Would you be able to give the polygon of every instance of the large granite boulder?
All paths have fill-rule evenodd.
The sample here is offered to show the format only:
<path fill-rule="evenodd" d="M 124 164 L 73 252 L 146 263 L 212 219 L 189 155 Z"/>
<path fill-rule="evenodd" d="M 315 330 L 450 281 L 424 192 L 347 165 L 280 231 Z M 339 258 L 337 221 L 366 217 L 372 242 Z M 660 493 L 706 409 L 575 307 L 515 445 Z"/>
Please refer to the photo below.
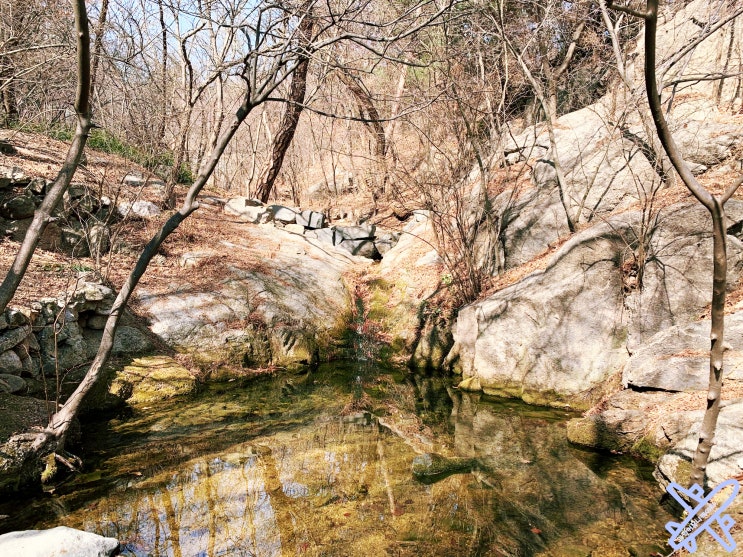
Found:
<path fill-rule="evenodd" d="M 149 313 L 152 331 L 174 346 L 192 351 L 199 357 L 214 361 L 230 361 L 252 366 L 263 365 L 289 365 L 315 362 L 318 350 L 325 352 L 334 341 L 332 337 L 345 325 L 350 313 L 352 298 L 343 278 L 345 272 L 367 261 L 334 249 L 328 249 L 276 227 L 247 227 L 239 243 L 226 242 L 219 248 L 248 256 L 257 244 L 262 249 L 254 251 L 255 264 L 239 263 L 225 265 L 222 280 L 197 286 L 186 282 L 173 285 L 169 291 L 155 293 L 142 288 L 135 294 L 142 308 Z M 272 258 L 265 258 L 266 251 L 272 252 Z"/>
<path fill-rule="evenodd" d="M 741 424 L 743 424 L 743 398 L 727 402 L 723 401 L 715 432 L 714 445 L 710 453 L 706 474 L 709 485 L 715 485 L 725 480 L 743 474 L 743 455 L 741 455 Z M 684 431 L 682 438 L 672 446 L 670 450 L 659 459 L 656 468 L 655 476 L 664 486 L 673 481 L 684 485 L 688 485 L 692 459 L 698 445 L 699 431 L 704 413 L 702 410 L 688 412 L 688 419 L 693 425 Z"/>
<path fill-rule="evenodd" d="M 641 346 L 628 361 L 623 372 L 623 386 L 639 389 L 656 389 L 670 391 L 704 390 L 708 387 L 709 378 L 710 320 L 703 320 L 662 330 Z M 724 367 L 724 376 L 726 381 L 743 381 L 743 311 L 725 317 L 725 342 L 732 347 L 725 352 Z"/>
<path fill-rule="evenodd" d="M 528 401 L 587 408 L 614 388 L 631 351 L 660 330 L 676 323 L 693 320 L 709 302 L 711 287 L 711 240 L 709 217 L 702 207 L 682 204 L 665 208 L 658 216 L 654 228 L 640 235 L 644 216 L 638 212 L 624 213 L 575 235 L 557 251 L 545 270 L 535 272 L 516 283 L 460 310 L 454 331 L 455 349 L 449 360 L 455 360 L 464 377 L 477 377 L 481 386 L 486 392 L 523 398 Z M 743 246 L 735 237 L 729 236 L 729 278 L 732 285 L 740 274 Z M 642 241 L 647 251 L 641 285 L 630 281 L 627 272 L 636 256 L 638 241 Z M 732 215 L 742 205 L 731 202 Z"/>
<path fill-rule="evenodd" d="M 268 208 L 263 205 L 260 201 L 244 197 L 236 197 L 228 200 L 223 209 L 224 213 L 229 216 L 235 217 L 242 222 L 255 223 L 263 223 L 268 222 L 271 218 L 271 213 Z"/>

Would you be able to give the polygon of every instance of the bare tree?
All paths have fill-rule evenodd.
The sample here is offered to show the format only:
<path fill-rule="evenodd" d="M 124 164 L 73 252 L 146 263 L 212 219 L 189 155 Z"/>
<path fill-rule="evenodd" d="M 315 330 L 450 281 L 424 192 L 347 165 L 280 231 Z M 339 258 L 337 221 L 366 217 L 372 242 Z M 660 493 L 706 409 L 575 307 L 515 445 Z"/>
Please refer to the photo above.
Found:
<path fill-rule="evenodd" d="M 307 5 L 294 6 L 290 3 L 252 3 L 250 9 L 240 14 L 242 20 L 223 24 L 238 27 L 245 37 L 241 56 L 230 67 L 234 81 L 242 84 L 242 94 L 239 105 L 201 169 L 179 210 L 172 214 L 146 245 L 135 266 L 120 290 L 105 326 L 98 351 L 85 377 L 64 404 L 52 417 L 47 427 L 42 432 L 16 436 L 16 440 L 29 448 L 28 459 L 38 462 L 38 457 L 63 450 L 69 429 L 86 395 L 99 380 L 112 349 L 115 332 L 128 300 L 158 249 L 168 236 L 200 206 L 197 197 L 210 178 L 232 138 L 253 109 L 266 102 L 291 75 L 306 54 L 320 51 L 342 41 L 349 41 L 382 58 L 389 45 L 434 23 L 449 11 L 455 0 L 439 5 L 430 0 L 423 0 L 420 4 L 406 9 L 383 21 L 367 19 L 365 5 L 354 2 L 346 4 L 314 3 L 318 24 L 309 41 L 300 40 L 296 26 L 290 24 Z M 77 7 L 84 8 L 84 1 L 78 0 Z"/>
<path fill-rule="evenodd" d="M 658 14 L 658 0 L 647 0 L 645 10 L 641 11 L 622 6 L 608 4 L 614 8 L 640 18 L 645 21 L 645 83 L 648 102 L 657 133 L 663 148 L 681 179 L 692 194 L 710 213 L 713 226 L 713 285 L 711 315 L 711 341 L 707 406 L 700 429 L 698 445 L 692 463 L 691 484 L 702 484 L 705 479 L 706 467 L 713 444 L 720 409 L 724 351 L 729 348 L 724 340 L 724 310 L 727 282 L 726 229 L 724 205 L 743 183 L 743 176 L 734 181 L 722 195 L 714 195 L 700 184 L 684 160 L 670 130 L 665 116 L 658 85 L 658 75 L 656 71 L 656 41 Z M 674 56 L 669 60 L 680 59 Z M 740 10 L 735 13 L 736 18 Z"/>
<path fill-rule="evenodd" d="M 304 105 L 307 86 L 307 75 L 310 61 L 309 52 L 303 53 L 299 52 L 297 60 L 297 66 L 291 78 L 291 84 L 287 97 L 285 110 L 279 128 L 272 145 L 270 163 L 261 178 L 257 187 L 257 197 L 264 203 L 268 202 L 269 197 L 274 188 L 274 184 L 282 167 L 286 153 L 293 139 Z M 300 14 L 301 20 L 298 25 L 299 41 L 310 41 L 315 24 L 312 13 L 308 12 L 304 14 Z"/>
<path fill-rule="evenodd" d="M 87 14 L 84 0 L 74 0 L 73 5 L 77 38 L 77 59 L 78 71 L 77 94 L 75 104 L 77 119 L 76 131 L 64 162 L 56 178 L 36 212 L 17 254 L 0 287 L 0 312 L 4 311 L 17 289 L 27 269 L 32 256 L 63 195 L 68 188 L 80 161 L 92 124 L 90 105 L 90 41 Z"/>

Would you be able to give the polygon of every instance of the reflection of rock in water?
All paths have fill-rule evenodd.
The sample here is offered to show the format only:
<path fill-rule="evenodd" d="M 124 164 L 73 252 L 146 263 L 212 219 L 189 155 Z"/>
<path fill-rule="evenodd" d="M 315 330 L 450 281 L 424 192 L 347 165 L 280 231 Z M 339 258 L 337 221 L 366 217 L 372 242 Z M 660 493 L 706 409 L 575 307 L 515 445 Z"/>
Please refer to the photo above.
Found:
<path fill-rule="evenodd" d="M 600 540 L 599 529 L 612 525 L 621 537 L 627 527 L 626 539 L 619 541 L 620 555 L 627 555 L 627 548 L 642 541 L 637 536 L 636 524 L 657 524 L 664 515 L 659 505 L 642 507 L 635 504 L 638 489 L 645 489 L 645 500 L 653 498 L 652 488 L 639 483 L 636 478 L 628 477 L 626 469 L 618 469 L 616 460 L 601 473 L 597 473 L 581 458 L 582 453 L 570 446 L 566 439 L 564 422 L 555 420 L 555 411 L 545 411 L 541 417 L 538 409 L 516 411 L 513 404 L 481 403 L 480 395 L 452 390 L 455 447 L 458 454 L 481 463 L 480 474 L 490 478 L 489 470 L 497 471 L 498 481 L 490 483 L 497 493 L 490 499 L 497 517 L 498 531 L 490 542 L 504 543 L 503 532 L 531 532 L 533 539 L 509 540 L 508 545 L 516 543 L 525 554 L 533 554 L 549 545 L 551 555 L 562 555 L 551 542 L 561 540 L 560 545 L 570 544 L 570 532 L 581 532 L 581 536 L 572 547 L 578 551 L 590 537 L 585 534 L 596 528 L 595 539 Z M 651 543 L 659 538 L 651 529 L 645 543 Z M 608 546 L 605 555 L 613 554 Z"/>
<path fill-rule="evenodd" d="M 190 400 L 167 403 L 108 424 L 96 438 L 101 455 L 98 470 L 38 504 L 60 506 L 46 523 L 37 513 L 25 528 L 64 524 L 117 537 L 130 543 L 136 554 L 183 555 L 396 555 L 402 557 L 493 555 L 536 556 L 543 550 L 556 557 L 591 554 L 627 556 L 627 549 L 646 538 L 653 541 L 663 537 L 667 517 L 657 518 L 657 498 L 626 464 L 618 468 L 612 460 L 571 449 L 565 441 L 563 413 L 511 403 L 499 403 L 453 390 L 449 398 L 446 379 L 430 375 L 407 376 L 404 382 L 364 366 L 322 368 L 309 376 L 279 376 L 251 382 L 243 388 L 233 384 L 215 385 Z M 463 472 L 426 486 L 413 479 L 410 463 L 423 452 L 435 452 L 450 460 L 441 461 Z M 8 512 L 0 501 L 0 513 Z"/>
<path fill-rule="evenodd" d="M 449 458 L 436 453 L 425 453 L 414 457 L 412 464 L 412 472 L 415 478 L 424 483 L 434 483 L 454 474 L 461 473 L 470 472 L 477 467 L 477 460 L 469 458 Z"/>

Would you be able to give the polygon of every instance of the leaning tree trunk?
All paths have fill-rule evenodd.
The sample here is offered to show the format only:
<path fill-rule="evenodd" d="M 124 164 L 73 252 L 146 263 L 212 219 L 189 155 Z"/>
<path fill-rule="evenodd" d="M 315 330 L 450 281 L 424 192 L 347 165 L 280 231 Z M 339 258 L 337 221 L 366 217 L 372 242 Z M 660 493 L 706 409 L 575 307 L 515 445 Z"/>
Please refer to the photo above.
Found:
<path fill-rule="evenodd" d="M 620 6 L 613 7 L 645 20 L 645 82 L 648 101 L 653 121 L 662 145 L 673 165 L 684 183 L 697 200 L 710 212 L 713 224 L 713 288 L 711 312 L 711 341 L 709 371 L 709 384 L 706 409 L 699 433 L 698 445 L 693 458 L 690 484 L 702 484 L 705 478 L 706 469 L 715 434 L 720 408 L 723 373 L 723 358 L 726 347 L 724 340 L 724 308 L 727 280 L 726 232 L 724 206 L 743 182 L 743 176 L 735 181 L 722 196 L 715 196 L 700 184 L 684 161 L 671 133 L 664 115 L 657 84 L 656 67 L 656 43 L 658 8 L 658 0 L 647 0 L 646 8 L 643 12 Z"/>
<path fill-rule="evenodd" d="M 295 71 L 293 75 L 285 112 L 282 119 L 279 130 L 273 142 L 272 153 L 269 165 L 257 187 L 257 196 L 262 203 L 267 203 L 273 190 L 276 179 L 283 165 L 284 158 L 293 139 L 304 105 L 309 64 L 309 57 L 307 53 L 300 57 Z M 298 31 L 303 40 L 307 41 L 312 34 L 315 21 L 307 14 L 301 21 Z"/>
<path fill-rule="evenodd" d="M 253 107 L 248 93 L 237 111 L 231 125 L 224 132 L 196 180 L 189 190 L 182 207 L 168 219 L 146 245 L 135 266 L 120 291 L 113 305 L 105 326 L 98 351 L 87 373 L 76 389 L 57 413 L 53 415 L 46 429 L 37 436 L 32 445 L 33 450 L 37 451 L 40 455 L 49 450 L 56 451 L 63 450 L 70 425 L 76 416 L 85 397 L 98 380 L 112 350 L 114 337 L 120 318 L 133 291 L 163 242 L 199 205 L 196 198 L 207 182 L 230 141 Z"/>
<path fill-rule="evenodd" d="M 344 70 L 339 73 L 340 79 L 356 99 L 359 106 L 360 116 L 375 140 L 375 149 L 374 153 L 378 176 L 372 193 L 375 200 L 386 190 L 388 178 L 387 155 L 389 147 L 386 134 L 378 111 L 370 95 L 353 75 Z"/>
<path fill-rule="evenodd" d="M 0 286 L 0 312 L 4 311 L 17 289 L 28 268 L 32 256 L 54 212 L 67 189 L 78 166 L 92 125 L 90 105 L 90 41 L 88 19 L 84 0 L 74 0 L 73 4 L 77 37 L 77 55 L 78 77 L 75 107 L 77 118 L 77 125 L 75 134 L 63 164 L 56 178 L 36 212 L 12 265 Z"/>

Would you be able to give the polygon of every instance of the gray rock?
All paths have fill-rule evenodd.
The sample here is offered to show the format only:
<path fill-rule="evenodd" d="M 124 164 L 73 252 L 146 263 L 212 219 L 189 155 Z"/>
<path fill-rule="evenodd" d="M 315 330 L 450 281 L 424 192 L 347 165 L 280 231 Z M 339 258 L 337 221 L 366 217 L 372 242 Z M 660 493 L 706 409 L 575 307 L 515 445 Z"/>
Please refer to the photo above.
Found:
<path fill-rule="evenodd" d="M 85 232 L 81 229 L 72 227 L 60 227 L 61 234 L 59 249 L 69 255 L 76 257 L 86 257 L 90 255 L 90 249 Z"/>
<path fill-rule="evenodd" d="M 711 241 L 706 211 L 698 206 L 676 205 L 663 210 L 648 240 L 650 256 L 646 265 L 642 289 L 627 292 L 622 266 L 628 255 L 628 242 L 641 225 L 640 213 L 627 212 L 575 235 L 555 253 L 545 270 L 535 272 L 517 283 L 460 310 L 454 330 L 454 339 L 459 351 L 459 366 L 465 377 L 477 376 L 485 392 L 520 397 L 527 401 L 588 408 L 612 387 L 606 380 L 621 371 L 628 358 L 628 353 L 659 331 L 675 323 L 693 320 L 709 302 L 711 282 Z M 732 237 L 728 249 L 731 284 L 739 276 L 743 246 Z"/>
<path fill-rule="evenodd" d="M 33 195 L 27 193 L 23 193 L 12 197 L 4 201 L 0 206 L 0 216 L 12 220 L 16 220 L 29 218 L 33 216 L 36 208 L 36 201 Z"/>
<path fill-rule="evenodd" d="M 343 239 L 338 246 L 338 247 L 345 250 L 354 255 L 371 259 L 381 259 L 381 256 L 377 249 L 373 240 L 371 239 Z"/>
<path fill-rule="evenodd" d="M 3 331 L 0 335 L 0 352 L 4 352 L 11 349 L 23 341 L 27 336 L 31 334 L 31 328 L 28 324 L 14 329 L 10 329 Z"/>
<path fill-rule="evenodd" d="M 436 249 L 432 249 L 421 256 L 414 261 L 414 266 L 417 267 L 433 266 L 442 264 L 442 260 L 440 255 Z"/>
<path fill-rule="evenodd" d="M 55 327 L 51 325 L 44 327 L 38 334 L 42 367 L 45 375 L 52 375 L 59 371 L 66 371 L 84 364 L 88 362 L 88 350 L 80 328 L 75 320 L 65 324 L 55 332 Z"/>
<path fill-rule="evenodd" d="M 65 317 L 65 321 L 75 320 L 78 313 L 86 311 L 93 311 L 100 315 L 108 315 L 111 307 L 115 298 L 115 292 L 110 288 L 92 280 L 88 280 L 89 276 L 81 276 L 62 300 L 53 300 L 54 304 L 50 305 L 48 312 L 55 316 L 59 311 L 62 306 L 66 306 L 67 310 L 73 313 Z"/>
<path fill-rule="evenodd" d="M 12 394 L 25 391 L 27 387 L 25 380 L 18 376 L 13 374 L 5 374 L 0 371 L 0 392 Z"/>
<path fill-rule="evenodd" d="M 20 358 L 12 349 L 4 352 L 0 353 L 0 373 L 19 376 L 23 370 L 23 366 Z"/>
<path fill-rule="evenodd" d="M 33 530 L 7 533 L 0 536 L 0 554 L 10 556 L 37 557 L 108 557 L 114 555 L 120 546 L 118 540 L 83 531 L 73 529 L 68 527 L 62 526 L 47 530 Z"/>
<path fill-rule="evenodd" d="M 21 358 L 22 370 L 21 376 L 26 377 L 31 377 L 39 380 L 42 377 L 40 359 L 37 357 L 33 357 L 28 354 L 29 353 L 19 354 L 16 349 L 16 353 Z"/>
<path fill-rule="evenodd" d="M 236 217 L 243 222 L 247 222 L 256 224 L 268 222 L 271 218 L 271 214 L 268 208 L 258 201 L 244 197 L 238 197 L 230 199 L 226 202 L 223 210 L 225 214 Z"/>
<path fill-rule="evenodd" d="M 307 238 L 313 238 L 318 240 L 319 242 L 330 245 L 335 245 L 334 238 L 335 240 L 335 233 L 333 229 L 329 228 L 323 228 L 321 229 L 311 230 L 307 230 L 305 234 Z"/>
<path fill-rule="evenodd" d="M 700 313 L 710 302 L 712 287 L 712 255 L 711 220 L 708 213 L 697 204 L 680 203 L 663 209 L 659 213 L 655 224 L 648 232 L 648 256 L 644 271 L 643 288 L 633 290 L 626 295 L 624 309 L 628 315 L 629 327 L 626 345 L 629 353 L 633 353 L 654 335 L 665 328 L 697 320 Z M 743 245 L 739 239 L 729 235 L 727 244 L 728 262 L 728 285 L 736 284 L 741 273 Z M 740 228 L 743 218 L 743 201 L 729 200 L 725 207 L 728 218 Z M 633 234 L 642 229 L 635 226 Z"/>
<path fill-rule="evenodd" d="M 102 255 L 108 253 L 110 246 L 110 242 L 111 232 L 109 226 L 102 224 L 96 224 L 88 228 L 86 234 L 89 247 L 92 255 Z"/>
<path fill-rule="evenodd" d="M 123 179 L 123 184 L 130 187 L 140 187 L 144 185 L 145 181 L 144 175 L 140 172 L 129 172 Z"/>
<path fill-rule="evenodd" d="M 616 121 L 611 97 L 607 97 L 593 105 L 561 117 L 555 129 L 558 154 L 566 179 L 561 196 L 557 185 L 554 166 L 555 155 L 550 152 L 547 130 L 543 123 L 530 127 L 516 137 L 506 138 L 508 151 L 519 150 L 519 156 L 533 161 L 533 188 L 522 187 L 517 191 L 504 191 L 494 202 L 494 211 L 501 215 L 504 230 L 505 264 L 507 268 L 525 263 L 548 248 L 554 242 L 568 233 L 563 200 L 571 216 L 577 223 L 593 221 L 598 216 L 640 201 L 651 192 L 647 189 L 659 181 L 659 177 L 640 149 L 640 144 L 648 140 L 639 119 L 630 116 L 625 132 L 621 132 L 610 123 Z M 708 100 L 700 99 L 682 102 L 676 119 L 678 124 L 671 123 L 676 140 L 695 173 L 705 172 L 707 168 L 728 159 L 743 135 L 739 127 L 720 122 L 715 105 Z"/>
<path fill-rule="evenodd" d="M 708 106 L 691 115 L 685 115 L 675 127 L 671 121 L 674 137 L 686 160 L 697 165 L 702 165 L 708 167 L 716 165 L 727 159 L 736 145 L 743 139 L 743 130 L 738 126 L 717 121 L 714 116 L 708 117 L 711 113 Z"/>
<path fill-rule="evenodd" d="M 147 354 L 153 351 L 154 345 L 149 336 L 138 329 L 130 326 L 120 326 L 117 330 L 114 339 L 114 345 L 112 349 L 112 355 L 117 356 L 138 356 Z M 88 360 L 94 358 L 97 352 L 102 336 L 102 330 L 89 329 L 84 332 L 85 346 Z"/>
<path fill-rule="evenodd" d="M 384 232 L 377 230 L 374 241 L 376 249 L 382 256 L 394 247 L 400 239 L 400 233 Z"/>
<path fill-rule="evenodd" d="M 525 192 L 516 199 L 512 198 L 511 192 L 505 192 L 496 198 L 495 204 L 505 226 L 504 240 L 505 268 L 511 268 L 527 262 L 543 252 L 553 243 L 569 234 L 567 220 L 559 201 L 559 192 L 554 181 L 548 184 Z"/>
<path fill-rule="evenodd" d="M 102 330 L 105 326 L 108 316 L 102 315 L 93 315 L 88 317 L 86 321 L 86 327 L 90 329 L 97 330 Z"/>
<path fill-rule="evenodd" d="M 660 389 L 670 391 L 704 390 L 708 388 L 709 375 L 710 321 L 705 320 L 683 325 L 671 327 L 658 333 L 640 347 L 631 357 L 624 368 L 622 381 L 625 387 Z M 725 352 L 724 369 L 725 379 L 743 380 L 743 313 L 739 312 L 725 317 L 725 340 L 733 348 Z"/>
<path fill-rule="evenodd" d="M 98 208 L 100 203 L 97 197 L 85 186 L 81 184 L 71 184 L 63 197 L 63 211 L 65 215 L 73 215 L 80 219 L 85 219 L 95 212 Z"/>
<path fill-rule="evenodd" d="M 110 231 L 109 227 L 103 224 L 96 224 L 82 229 L 78 223 L 74 226 L 68 226 L 60 227 L 59 232 L 60 232 L 59 241 L 56 248 L 65 253 L 77 257 L 87 257 L 97 254 L 102 255 L 107 253 L 110 248 Z"/>
<path fill-rule="evenodd" d="M 200 262 L 209 258 L 215 256 L 215 252 L 211 251 L 200 251 L 198 252 L 189 252 L 182 254 L 179 258 L 179 264 L 181 267 L 188 268 L 197 266 Z"/>
<path fill-rule="evenodd" d="M 300 236 L 280 232 L 273 228 L 255 226 L 245 228 L 243 237 L 237 242 L 227 244 L 231 251 L 252 250 L 253 246 L 262 244 L 277 246 L 273 257 L 264 259 L 259 267 L 250 266 L 245 268 L 225 265 L 223 280 L 197 289 L 189 283 L 174 284 L 169 292 L 152 293 L 140 288 L 136 294 L 138 303 L 150 316 L 151 330 L 166 341 L 180 348 L 200 352 L 200 357 L 223 358 L 226 354 L 233 359 L 247 354 L 249 344 L 268 330 L 278 329 L 281 323 L 291 323 L 293 331 L 303 332 L 314 338 L 336 327 L 348 310 L 351 298 L 342 277 L 347 270 L 361 262 L 340 250 L 324 249 Z M 308 343 L 303 349 L 291 351 L 290 356 L 298 361 L 312 359 L 311 347 Z M 258 315 L 262 324 L 246 334 L 244 323 L 255 319 Z M 299 349 L 302 344 L 300 336 L 293 335 Z M 275 359 L 282 356 L 277 351 L 270 356 Z M 263 341 L 256 340 L 255 345 L 264 345 Z"/>
<path fill-rule="evenodd" d="M 29 318 L 21 311 L 17 309 L 11 308 L 7 308 L 4 313 L 4 317 L 7 325 L 11 328 L 15 328 L 29 323 Z"/>
<path fill-rule="evenodd" d="M 374 242 L 375 247 L 381 256 L 383 256 L 394 247 L 395 243 L 393 240 L 377 239 Z"/>
<path fill-rule="evenodd" d="M 335 241 L 336 245 L 345 240 L 369 240 L 375 238 L 376 227 L 373 225 L 364 225 L 362 226 L 338 226 L 334 227 L 336 235 Z"/>
<path fill-rule="evenodd" d="M 29 183 L 26 189 L 30 193 L 40 197 L 44 196 L 47 190 L 49 183 L 45 179 L 36 177 L 32 179 Z"/>
<path fill-rule="evenodd" d="M 30 179 L 21 168 L 15 167 L 0 166 L 0 177 L 10 180 L 10 185 L 21 186 L 27 185 L 30 181 Z"/>
<path fill-rule="evenodd" d="M 272 205 L 268 207 L 268 208 L 273 220 L 284 224 L 288 224 L 295 223 L 298 214 L 297 211 L 281 205 Z"/>
<path fill-rule="evenodd" d="M 304 210 L 296 216 L 296 222 L 308 229 L 322 229 L 325 225 L 325 215 L 320 212 L 309 210 Z"/>
<path fill-rule="evenodd" d="M 743 459 L 741 455 L 741 445 L 740 428 L 743 421 L 743 400 L 739 399 L 726 404 L 724 402 L 718 420 L 714 441 L 714 445 L 710 453 L 706 474 L 709 484 L 714 485 L 735 476 L 740 475 L 743 471 Z M 698 443 L 699 428 L 703 417 L 703 411 L 687 412 L 694 426 L 685 430 L 683 438 L 673 446 L 671 450 L 660 458 L 656 468 L 655 476 L 664 486 L 673 481 L 683 485 L 687 485 L 691 461 Z"/>
<path fill-rule="evenodd" d="M 122 202 L 117 205 L 117 212 L 123 217 L 136 217 L 144 219 L 149 219 L 159 216 L 162 212 L 158 206 L 151 202 L 143 200 L 138 200 L 133 202 Z"/>

